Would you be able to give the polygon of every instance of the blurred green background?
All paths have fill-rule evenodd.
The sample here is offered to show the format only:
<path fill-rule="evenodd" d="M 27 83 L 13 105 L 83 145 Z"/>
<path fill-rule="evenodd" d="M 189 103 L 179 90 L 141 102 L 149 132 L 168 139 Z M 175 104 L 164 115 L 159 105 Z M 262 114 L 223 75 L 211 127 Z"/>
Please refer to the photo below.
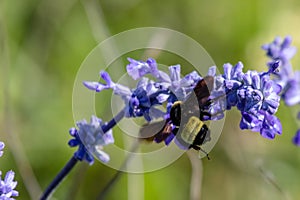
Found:
<path fill-rule="evenodd" d="M 240 1 L 236 0 L 216 1 L 191 0 L 187 1 L 154 0 L 150 1 L 134 0 L 104 0 L 100 1 L 84 0 L 80 1 L 68 0 L 63 1 L 53 0 L 0 0 L 0 72 L 1 76 L 0 91 L 0 108 L 1 114 L 0 139 L 6 143 L 5 154 L 0 160 L 0 168 L 3 173 L 12 168 L 16 173 L 17 189 L 21 196 L 17 199 L 36 199 L 76 150 L 68 147 L 67 142 L 70 138 L 67 130 L 74 125 L 72 113 L 72 90 L 77 71 L 86 56 L 97 44 L 110 36 L 129 29 L 146 26 L 163 27 L 173 29 L 188 35 L 200 43 L 212 57 L 221 71 L 222 63 L 242 61 L 247 69 L 265 70 L 266 59 L 260 45 L 271 42 L 275 36 L 291 35 L 295 46 L 300 47 L 300 1 L 294 0 L 281 1 L 265 0 Z M 283 123 L 283 134 L 270 141 L 263 138 L 257 133 L 239 130 L 239 113 L 234 110 L 227 113 L 226 122 L 220 139 L 210 155 L 213 160 L 202 159 L 203 173 L 202 185 L 193 185 L 201 194 L 202 199 L 208 200 L 259 199 L 299 199 L 300 171 L 300 150 L 290 142 L 299 124 L 295 119 L 298 108 L 292 109 L 281 105 L 278 115 Z M 136 175 L 123 175 L 109 192 L 106 199 L 189 199 L 190 195 L 192 169 L 189 157 L 185 154 L 170 166 L 154 172 Z M 54 193 L 53 199 L 95 199 L 107 182 L 112 178 L 116 171 L 97 162 L 89 168 L 86 163 L 80 163 Z M 182 60 L 162 58 L 158 55 L 157 59 L 171 64 L 178 63 L 184 65 Z M 300 58 L 299 54 L 291 61 L 299 71 Z M 100 102 L 96 109 L 100 116 L 106 108 Z M 114 133 L 118 135 L 123 134 L 116 129 Z M 201 168 L 200 160 L 196 168 Z"/>

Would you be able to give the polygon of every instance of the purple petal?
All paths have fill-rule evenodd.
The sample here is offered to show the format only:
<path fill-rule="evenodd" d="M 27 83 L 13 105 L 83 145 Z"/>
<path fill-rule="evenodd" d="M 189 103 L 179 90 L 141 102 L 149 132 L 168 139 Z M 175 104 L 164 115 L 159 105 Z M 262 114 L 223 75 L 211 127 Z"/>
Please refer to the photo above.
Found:
<path fill-rule="evenodd" d="M 4 180 L 5 183 L 9 183 L 13 182 L 14 177 L 15 173 L 14 172 L 10 170 L 10 171 L 7 172 L 5 177 Z"/>
<path fill-rule="evenodd" d="M 270 139 L 274 139 L 275 137 L 275 136 L 274 132 L 269 129 L 262 129 L 261 131 L 261 135 L 265 138 Z"/>
<path fill-rule="evenodd" d="M 168 74 L 162 71 L 159 71 L 159 75 L 158 80 L 161 82 L 171 83 L 171 80 Z"/>
<path fill-rule="evenodd" d="M 272 87 L 274 92 L 277 94 L 279 94 L 281 92 L 282 88 L 283 87 L 278 84 L 274 82 Z"/>
<path fill-rule="evenodd" d="M 97 82 L 84 81 L 83 83 L 85 87 L 86 86 L 88 89 L 93 90 L 97 90 L 99 83 Z"/>
<path fill-rule="evenodd" d="M 150 72 L 150 68 L 148 64 L 148 63 L 142 61 L 138 61 L 131 58 L 128 58 L 128 60 L 130 63 L 126 66 L 127 72 L 134 80 L 136 80 L 142 77 L 146 74 Z"/>
<path fill-rule="evenodd" d="M 86 81 L 82 83 L 84 84 L 84 86 L 91 90 L 93 90 L 97 92 L 99 92 L 105 89 L 109 89 L 110 87 L 108 85 L 104 85 L 100 83 L 96 82 L 92 82 Z"/>
<path fill-rule="evenodd" d="M 155 59 L 151 58 L 148 58 L 146 62 L 148 64 L 152 75 L 156 78 L 159 76 L 159 71 L 157 67 L 157 63 Z"/>
<path fill-rule="evenodd" d="M 101 150 L 101 148 L 100 148 L 98 149 L 97 149 L 95 153 L 98 159 L 102 161 L 104 163 L 108 163 L 110 159 L 109 155 Z"/>
<path fill-rule="evenodd" d="M 230 80 L 231 78 L 232 65 L 229 63 L 227 63 L 223 65 L 224 73 L 225 78 Z"/>
<path fill-rule="evenodd" d="M 101 71 L 100 73 L 100 77 L 106 82 L 109 87 L 110 87 L 114 84 L 111 79 L 110 75 L 105 71 Z"/>
<path fill-rule="evenodd" d="M 146 88 L 147 94 L 148 96 L 156 92 L 157 91 L 159 90 L 155 87 L 154 82 L 150 81 L 149 81 L 148 85 L 147 83 L 145 90 Z"/>
<path fill-rule="evenodd" d="M 282 126 L 280 120 L 275 116 L 273 116 L 273 123 L 272 121 L 273 128 L 276 132 L 277 134 L 281 135 L 282 133 Z"/>
<path fill-rule="evenodd" d="M 294 47 L 290 47 L 285 49 L 282 51 L 282 57 L 287 60 L 291 59 L 296 53 L 297 51 L 298 50 Z"/>
<path fill-rule="evenodd" d="M 216 74 L 216 66 L 213 66 L 208 69 L 207 76 L 215 76 Z"/>
<path fill-rule="evenodd" d="M 292 106 L 297 104 L 300 103 L 300 88 L 290 88 L 292 89 L 288 89 L 284 95 L 284 98 L 285 102 L 288 106 Z"/>
<path fill-rule="evenodd" d="M 292 37 L 290 36 L 286 36 L 283 41 L 281 45 L 281 47 L 282 49 L 287 48 L 291 45 L 292 41 Z"/>
<path fill-rule="evenodd" d="M 255 90 L 256 89 L 260 89 L 260 78 L 258 74 L 256 74 L 252 76 L 252 83 L 254 84 L 252 84 Z"/>
<path fill-rule="evenodd" d="M 159 103 L 163 103 L 164 102 L 168 100 L 166 99 L 168 99 L 170 95 L 168 94 L 160 94 L 155 98 L 157 99 Z"/>
<path fill-rule="evenodd" d="M 243 76 L 243 81 L 244 81 L 246 85 L 252 85 L 252 81 L 251 77 L 249 73 L 245 73 Z"/>
<path fill-rule="evenodd" d="M 295 145 L 300 146 L 300 128 L 296 133 L 292 140 Z"/>
<path fill-rule="evenodd" d="M 68 144 L 70 147 L 74 147 L 80 144 L 80 142 L 76 139 L 73 139 L 69 140 Z"/>
<path fill-rule="evenodd" d="M 113 89 L 114 90 L 114 94 L 121 96 L 123 98 L 127 98 L 131 96 L 132 94 L 131 90 L 127 87 L 120 84 L 116 84 Z"/>
<path fill-rule="evenodd" d="M 102 120 L 94 115 L 92 115 L 90 119 L 90 125 L 93 126 L 97 127 L 101 125 L 100 124 L 102 123 Z"/>
<path fill-rule="evenodd" d="M 5 146 L 4 142 L 0 141 L 0 150 L 2 150 Z"/>
<path fill-rule="evenodd" d="M 4 149 L 5 145 L 4 143 L 0 141 L 0 158 L 3 154 L 3 151 L 2 150 Z"/>
<path fill-rule="evenodd" d="M 104 143 L 104 145 L 113 144 L 114 143 L 114 139 L 113 134 L 111 129 L 103 135 Z"/>
<path fill-rule="evenodd" d="M 236 65 L 235 64 L 233 71 L 234 69 L 234 78 L 238 78 L 236 77 L 238 76 L 242 73 L 244 73 L 242 71 L 244 66 L 243 63 L 239 61 Z"/>
<path fill-rule="evenodd" d="M 170 77 L 173 82 L 180 81 L 180 70 L 181 72 L 180 67 L 180 65 L 173 65 L 175 66 L 170 66 L 169 69 L 170 73 Z"/>
<path fill-rule="evenodd" d="M 75 136 L 75 135 L 77 132 L 76 128 L 73 127 L 69 129 L 69 133 L 71 136 Z"/>

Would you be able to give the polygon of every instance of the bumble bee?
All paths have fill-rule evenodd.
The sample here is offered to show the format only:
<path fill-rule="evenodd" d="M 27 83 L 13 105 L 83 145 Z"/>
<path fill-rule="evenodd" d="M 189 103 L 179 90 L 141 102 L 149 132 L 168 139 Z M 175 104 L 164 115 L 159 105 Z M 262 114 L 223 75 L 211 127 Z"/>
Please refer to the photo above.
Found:
<path fill-rule="evenodd" d="M 206 124 L 203 123 L 204 116 L 210 116 L 209 113 L 205 112 L 204 107 L 209 106 L 211 102 L 208 99 L 210 95 L 210 90 L 212 89 L 214 80 L 212 76 L 207 76 L 198 82 L 193 90 L 194 91 L 184 102 L 180 101 L 175 101 L 170 111 L 169 117 L 164 121 L 155 122 L 144 126 L 141 128 L 140 133 L 141 138 L 148 141 L 154 141 L 158 143 L 166 141 L 169 136 L 173 134 L 175 135 L 179 145 L 184 149 L 188 149 L 192 148 L 198 151 L 203 151 L 209 160 L 208 154 L 200 146 L 209 141 L 210 141 L 210 131 Z M 155 135 L 149 136 L 152 133 L 156 133 Z"/>

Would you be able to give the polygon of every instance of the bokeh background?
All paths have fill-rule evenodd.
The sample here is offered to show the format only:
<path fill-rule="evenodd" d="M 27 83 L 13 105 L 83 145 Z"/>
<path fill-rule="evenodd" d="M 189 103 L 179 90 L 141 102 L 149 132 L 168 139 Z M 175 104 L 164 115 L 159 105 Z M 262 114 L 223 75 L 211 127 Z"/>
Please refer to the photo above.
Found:
<path fill-rule="evenodd" d="M 72 0 L 27 0 L 23 1 L 11 0 L 0 0 L 0 72 L 1 76 L 0 89 L 0 139 L 6 143 L 5 154 L 0 160 L 0 168 L 3 173 L 12 168 L 16 173 L 17 189 L 21 195 L 17 199 L 36 199 L 73 154 L 75 150 L 68 147 L 67 143 L 70 138 L 67 130 L 74 125 L 72 110 L 72 90 L 77 71 L 86 56 L 97 44 L 110 36 L 129 29 L 147 26 L 164 27 L 179 31 L 198 41 L 209 53 L 220 70 L 224 63 L 243 61 L 246 69 L 265 70 L 266 57 L 261 49 L 261 45 L 272 41 L 275 36 L 292 35 L 294 46 L 300 48 L 300 2 L 295 0 L 278 1 L 268 0 L 261 1 L 257 0 L 247 1 L 230 0 L 216 1 L 191 0 L 187 1 L 155 0 L 150 1 L 134 0 L 103 0 L 99 1 L 87 0 L 78 1 Z M 194 172 L 191 163 L 192 153 L 185 154 L 170 166 L 160 170 L 144 174 L 123 174 L 108 193 L 106 199 L 189 199 L 191 188 L 196 189 L 204 200 L 263 199 L 298 199 L 300 195 L 300 150 L 290 142 L 299 124 L 295 119 L 299 107 L 289 108 L 282 104 L 277 115 L 281 119 L 283 126 L 283 134 L 270 141 L 263 138 L 258 134 L 239 130 L 239 113 L 235 110 L 228 112 L 223 132 L 216 146 L 210 154 L 212 159 L 193 162 Z M 84 163 L 80 163 L 54 193 L 53 199 L 94 199 L 117 171 L 97 162 L 91 167 Z M 172 64 L 178 63 L 185 66 L 184 60 L 175 56 L 157 53 L 155 58 L 160 62 Z M 105 111 L 110 96 L 106 97 L 97 97 L 97 112 L 100 118 Z M 292 61 L 294 69 L 300 69 L 300 58 L 299 53 Z M 143 52 L 133 52 L 131 56 L 137 59 L 142 59 Z M 191 186 L 191 176 L 200 178 Z M 122 131 L 115 129 L 115 135 L 121 135 Z M 126 57 L 120 58 L 126 66 Z M 109 121 L 109 115 L 102 118 Z"/>

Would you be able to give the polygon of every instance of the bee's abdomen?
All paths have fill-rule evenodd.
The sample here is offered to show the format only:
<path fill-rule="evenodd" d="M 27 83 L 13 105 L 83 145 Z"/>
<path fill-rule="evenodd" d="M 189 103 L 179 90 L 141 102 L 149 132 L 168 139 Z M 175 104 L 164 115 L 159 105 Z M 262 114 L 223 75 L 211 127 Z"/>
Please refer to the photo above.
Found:
<path fill-rule="evenodd" d="M 197 117 L 191 116 L 193 117 L 190 117 L 187 123 L 184 127 L 182 131 L 180 136 L 183 141 L 188 144 L 193 144 L 197 136 L 199 132 L 200 134 L 201 129 L 204 124 L 202 121 L 200 121 Z"/>
<path fill-rule="evenodd" d="M 194 140 L 193 145 L 194 145 L 198 146 L 203 144 L 208 141 L 210 141 L 210 132 L 207 126 L 205 125 L 207 124 L 203 124 L 195 139 Z"/>

